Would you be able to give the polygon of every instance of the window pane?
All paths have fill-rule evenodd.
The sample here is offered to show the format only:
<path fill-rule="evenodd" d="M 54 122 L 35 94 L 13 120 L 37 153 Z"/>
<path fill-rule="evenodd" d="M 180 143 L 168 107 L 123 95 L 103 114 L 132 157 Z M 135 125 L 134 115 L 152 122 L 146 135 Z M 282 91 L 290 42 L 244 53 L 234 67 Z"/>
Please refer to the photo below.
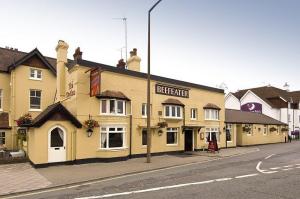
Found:
<path fill-rule="evenodd" d="M 166 110 L 164 111 L 167 113 L 165 113 L 168 118 L 170 116 L 169 111 L 170 113 L 170 107 L 168 106 L 166 106 Z"/>
<path fill-rule="evenodd" d="M 175 117 L 175 106 L 172 106 L 171 109 L 171 113 L 172 117 Z"/>
<path fill-rule="evenodd" d="M 107 101 L 106 100 L 102 100 L 101 103 L 101 112 L 103 113 L 107 113 Z"/>
<path fill-rule="evenodd" d="M 62 147 L 63 145 L 63 141 L 64 143 L 63 138 L 64 134 L 62 130 L 58 128 L 55 128 L 55 129 L 51 131 L 51 136 L 50 140 L 51 138 L 50 143 L 51 147 Z"/>
<path fill-rule="evenodd" d="M 117 128 L 117 131 L 123 131 L 123 128 Z"/>
<path fill-rule="evenodd" d="M 173 132 L 167 132 L 167 144 L 172 144 L 176 143 L 176 135 L 175 134 L 177 133 Z"/>
<path fill-rule="evenodd" d="M 142 116 L 146 116 L 146 104 L 142 104 Z"/>
<path fill-rule="evenodd" d="M 177 106 L 177 117 L 181 117 L 181 107 Z"/>
<path fill-rule="evenodd" d="M 39 69 L 37 72 L 37 78 L 41 79 L 41 71 Z"/>
<path fill-rule="evenodd" d="M 30 71 L 30 77 L 33 78 L 35 77 L 35 71 L 36 70 L 32 69 Z"/>
<path fill-rule="evenodd" d="M 115 131 L 115 128 L 109 128 L 110 133 L 111 131 Z"/>
<path fill-rule="evenodd" d="M 117 101 L 117 113 L 119 114 L 123 114 L 124 102 L 122 101 Z"/>
<path fill-rule="evenodd" d="M 101 133 L 101 148 L 107 148 L 107 134 L 105 133 Z"/>
<path fill-rule="evenodd" d="M 115 113 L 115 100 L 110 100 L 110 113 Z"/>
<path fill-rule="evenodd" d="M 123 147 L 123 133 L 109 133 L 109 148 L 122 147 Z"/>
<path fill-rule="evenodd" d="M 148 130 L 144 129 L 142 131 L 142 145 L 147 145 L 147 131 Z"/>

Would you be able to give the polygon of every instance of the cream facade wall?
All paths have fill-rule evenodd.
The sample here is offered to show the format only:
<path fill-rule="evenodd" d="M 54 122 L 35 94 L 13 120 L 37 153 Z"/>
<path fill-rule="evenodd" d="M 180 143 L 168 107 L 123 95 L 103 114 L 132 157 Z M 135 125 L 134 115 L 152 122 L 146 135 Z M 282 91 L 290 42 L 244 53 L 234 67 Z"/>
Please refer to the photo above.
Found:
<path fill-rule="evenodd" d="M 0 108 L 0 112 L 9 112 L 10 106 L 10 75 L 7 73 L 0 73 L 0 88 L 2 91 L 2 107 Z"/>
<path fill-rule="evenodd" d="M 252 130 L 248 133 L 244 131 L 243 130 L 244 124 L 235 124 L 235 128 L 237 136 L 237 146 L 243 146 L 256 145 L 263 144 L 280 143 L 285 142 L 285 139 L 287 135 L 287 132 L 280 130 L 285 126 L 275 125 L 267 125 L 267 132 L 268 133 L 264 134 L 264 125 L 254 124 L 252 126 Z M 271 132 L 269 129 L 273 127 L 277 129 L 277 131 Z"/>

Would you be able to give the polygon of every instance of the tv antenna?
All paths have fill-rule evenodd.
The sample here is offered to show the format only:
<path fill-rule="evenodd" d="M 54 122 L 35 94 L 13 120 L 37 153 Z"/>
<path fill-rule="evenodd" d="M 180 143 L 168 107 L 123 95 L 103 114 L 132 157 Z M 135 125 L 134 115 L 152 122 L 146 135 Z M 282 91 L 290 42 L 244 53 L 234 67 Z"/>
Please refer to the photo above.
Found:
<path fill-rule="evenodd" d="M 127 47 L 127 18 L 125 17 L 121 18 L 112 18 L 115 20 L 122 20 L 124 24 L 124 29 L 125 43 L 125 47 L 121 48 L 121 58 L 122 56 L 122 49 L 125 48 L 125 57 L 126 61 L 125 62 L 127 63 L 128 50 Z"/>
<path fill-rule="evenodd" d="M 123 59 L 123 49 L 126 47 L 122 47 L 117 49 L 119 52 L 120 50 L 121 59 Z"/>

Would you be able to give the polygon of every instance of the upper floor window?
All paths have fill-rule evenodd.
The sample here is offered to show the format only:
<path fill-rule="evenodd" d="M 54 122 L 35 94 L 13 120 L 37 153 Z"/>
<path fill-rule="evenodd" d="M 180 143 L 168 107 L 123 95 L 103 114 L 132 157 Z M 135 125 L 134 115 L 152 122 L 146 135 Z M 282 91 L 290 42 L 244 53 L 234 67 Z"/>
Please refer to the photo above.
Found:
<path fill-rule="evenodd" d="M 40 110 L 41 108 L 41 90 L 30 90 L 30 109 L 33 110 Z"/>
<path fill-rule="evenodd" d="M 125 115 L 125 100 L 108 99 L 106 100 L 101 100 L 101 114 L 114 115 Z"/>
<path fill-rule="evenodd" d="M 165 117 L 170 118 L 182 118 L 182 108 L 181 106 L 171 105 L 165 105 Z"/>
<path fill-rule="evenodd" d="M 41 80 L 42 78 L 42 70 L 36 69 L 31 68 L 30 71 L 30 79 L 37 80 Z"/>
<path fill-rule="evenodd" d="M 142 106 L 142 117 L 147 117 L 147 103 L 143 103 Z M 150 103 L 150 115 L 151 113 L 152 106 Z"/>
<path fill-rule="evenodd" d="M 219 120 L 219 110 L 213 109 L 205 109 L 205 120 Z"/>
<path fill-rule="evenodd" d="M 196 120 L 197 118 L 197 109 L 196 108 L 192 108 L 191 111 L 191 118 L 192 120 Z"/>
<path fill-rule="evenodd" d="M 4 109 L 3 108 L 3 104 L 2 106 L 3 100 L 3 92 L 1 88 L 0 91 L 0 110 Z"/>
<path fill-rule="evenodd" d="M 105 149 L 106 149 L 125 148 L 125 127 L 120 127 L 116 126 L 118 127 L 101 127 L 100 138 L 100 144 L 101 142 L 100 148 Z"/>

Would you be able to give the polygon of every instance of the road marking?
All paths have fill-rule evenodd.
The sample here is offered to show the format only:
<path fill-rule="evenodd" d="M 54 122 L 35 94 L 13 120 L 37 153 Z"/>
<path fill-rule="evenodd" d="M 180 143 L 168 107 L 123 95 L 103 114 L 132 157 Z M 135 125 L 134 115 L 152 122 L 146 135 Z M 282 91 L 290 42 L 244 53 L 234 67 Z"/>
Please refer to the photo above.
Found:
<path fill-rule="evenodd" d="M 232 178 L 221 178 L 219 179 L 214 180 L 218 182 L 225 181 L 232 180 Z"/>
<path fill-rule="evenodd" d="M 299 169 L 300 169 L 300 167 L 295 167 Z"/>
<path fill-rule="evenodd" d="M 289 168 L 295 166 L 293 165 L 289 165 L 285 166 L 282 167 L 286 168 Z"/>
<path fill-rule="evenodd" d="M 270 170 L 277 170 L 281 168 L 282 167 L 273 167 L 275 168 L 270 168 Z"/>
<path fill-rule="evenodd" d="M 17 198 L 28 196 L 36 195 L 40 194 L 47 193 L 64 190 L 68 189 L 77 188 L 82 186 L 96 184 L 100 183 L 124 178 L 129 177 L 146 174 L 151 173 L 178 168 L 206 163 L 218 160 L 220 160 L 243 155 L 260 151 L 260 150 L 261 149 L 257 148 L 255 150 L 248 152 L 240 154 L 237 154 L 220 158 L 216 158 L 204 161 L 198 162 L 187 163 L 187 164 L 171 166 L 166 168 L 156 169 L 148 171 L 144 171 L 137 173 L 129 174 L 125 174 L 120 176 L 114 177 L 109 177 L 105 179 L 94 180 L 92 181 L 79 183 L 74 185 L 67 185 L 56 187 L 52 187 L 46 188 L 42 190 L 33 190 L 29 192 L 21 193 L 15 193 L 19 195 L 14 195 L 5 197 L 6 199 Z"/>
<path fill-rule="evenodd" d="M 288 168 L 284 169 L 281 170 L 285 171 L 294 170 L 292 169 L 294 168 Z"/>
<path fill-rule="evenodd" d="M 234 177 L 237 179 L 244 178 L 251 177 L 259 175 L 258 173 L 253 173 L 255 174 L 251 174 L 238 176 Z"/>
<path fill-rule="evenodd" d="M 141 190 L 127 192 L 123 192 L 111 194 L 108 194 L 96 196 L 83 197 L 77 198 L 74 199 L 91 199 L 106 198 L 118 196 L 130 195 L 132 194 L 141 193 L 157 191 L 161 190 L 170 189 L 176 188 L 189 186 L 196 185 L 208 184 L 209 183 L 215 182 L 215 180 L 207 180 L 209 181 L 205 181 L 189 183 L 175 185 L 167 186 L 152 188 Z"/>
<path fill-rule="evenodd" d="M 268 156 L 264 159 L 268 159 L 275 155 L 276 154 L 272 154 Z"/>

